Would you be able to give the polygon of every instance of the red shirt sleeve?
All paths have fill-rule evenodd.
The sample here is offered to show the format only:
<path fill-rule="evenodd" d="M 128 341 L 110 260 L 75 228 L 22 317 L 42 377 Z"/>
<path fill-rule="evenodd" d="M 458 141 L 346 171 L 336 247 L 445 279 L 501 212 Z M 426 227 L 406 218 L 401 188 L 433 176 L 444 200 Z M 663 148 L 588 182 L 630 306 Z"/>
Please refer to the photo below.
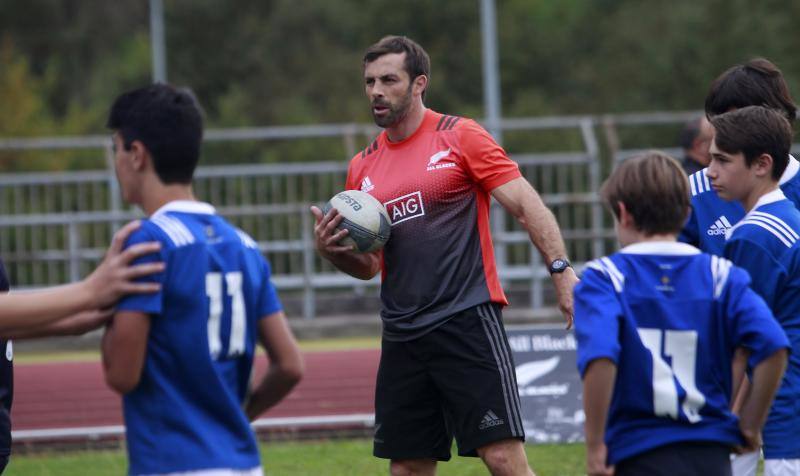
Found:
<path fill-rule="evenodd" d="M 356 175 L 356 171 L 354 170 L 356 166 L 356 162 L 359 158 L 360 154 L 355 155 L 349 163 L 347 173 L 346 181 L 344 190 L 355 190 L 359 189 L 358 182 Z"/>
<path fill-rule="evenodd" d="M 490 192 L 497 187 L 521 176 L 518 165 L 510 159 L 502 147 L 498 145 L 488 132 L 473 120 L 466 120 L 462 126 L 458 128 L 461 153 L 463 164 L 469 174 L 486 192 Z"/>

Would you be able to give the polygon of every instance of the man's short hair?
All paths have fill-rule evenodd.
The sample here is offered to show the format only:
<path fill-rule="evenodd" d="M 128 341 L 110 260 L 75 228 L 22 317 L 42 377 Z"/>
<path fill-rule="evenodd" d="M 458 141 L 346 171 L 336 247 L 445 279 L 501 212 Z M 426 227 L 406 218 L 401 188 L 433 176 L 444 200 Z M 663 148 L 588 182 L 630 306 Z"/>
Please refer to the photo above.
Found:
<path fill-rule="evenodd" d="M 679 136 L 679 145 L 685 150 L 692 149 L 694 141 L 700 133 L 701 129 L 702 117 L 690 120 L 686 123 Z"/>
<path fill-rule="evenodd" d="M 749 106 L 716 116 L 711 119 L 711 123 L 715 130 L 714 140 L 717 148 L 722 151 L 729 154 L 737 154 L 741 152 L 744 156 L 747 167 L 751 166 L 755 159 L 763 154 L 769 154 L 773 161 L 772 179 L 778 181 L 788 165 L 793 131 L 789 121 L 778 111 L 760 106 Z"/>
<path fill-rule="evenodd" d="M 672 234 L 680 232 L 684 225 L 688 214 L 690 203 L 690 194 L 687 176 L 678 162 L 667 154 L 657 151 L 650 151 L 630 158 L 619 164 L 603 184 L 600 190 L 600 195 L 604 203 L 619 220 L 620 212 L 618 204 L 622 202 L 628 212 L 632 215 L 636 229 L 648 236 L 658 234 Z"/>
<path fill-rule="evenodd" d="M 746 63 L 734 66 L 723 73 L 713 82 L 707 95 L 705 103 L 705 112 L 709 118 L 732 110 L 750 106 L 766 106 L 782 112 L 790 122 L 795 122 L 797 109 L 781 71 L 778 67 L 768 60 L 763 58 L 755 58 Z"/>
<path fill-rule="evenodd" d="M 124 93 L 113 102 L 107 123 L 107 127 L 118 132 L 122 139 L 125 150 L 129 150 L 132 142 L 138 140 L 146 147 L 152 158 L 155 170 L 159 178 L 164 184 L 179 183 L 190 184 L 199 159 L 203 130 L 203 119 L 200 107 L 192 92 L 187 89 L 179 89 L 167 84 L 154 84 Z"/>
<path fill-rule="evenodd" d="M 399 54 L 406 53 L 404 64 L 405 70 L 412 82 L 416 77 L 423 75 L 430 79 L 430 59 L 428 54 L 419 44 L 407 37 L 390 35 L 384 37 L 367 49 L 363 57 L 363 65 L 370 63 L 382 56 L 395 53 Z M 426 90 L 421 94 L 424 100 Z"/>

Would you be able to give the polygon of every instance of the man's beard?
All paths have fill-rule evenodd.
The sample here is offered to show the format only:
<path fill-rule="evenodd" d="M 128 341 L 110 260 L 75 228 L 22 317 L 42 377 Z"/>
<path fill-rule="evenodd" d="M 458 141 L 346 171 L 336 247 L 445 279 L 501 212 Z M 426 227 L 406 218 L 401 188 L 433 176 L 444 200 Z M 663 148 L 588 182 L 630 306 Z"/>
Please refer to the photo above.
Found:
<path fill-rule="evenodd" d="M 389 128 L 396 125 L 406 118 L 410 109 L 412 98 L 412 89 L 409 85 L 406 95 L 402 97 L 397 105 L 393 105 L 387 101 L 374 102 L 372 106 L 379 105 L 384 106 L 389 108 L 389 112 L 387 115 L 380 117 L 375 115 L 373 110 L 373 118 L 376 125 L 382 128 Z"/>

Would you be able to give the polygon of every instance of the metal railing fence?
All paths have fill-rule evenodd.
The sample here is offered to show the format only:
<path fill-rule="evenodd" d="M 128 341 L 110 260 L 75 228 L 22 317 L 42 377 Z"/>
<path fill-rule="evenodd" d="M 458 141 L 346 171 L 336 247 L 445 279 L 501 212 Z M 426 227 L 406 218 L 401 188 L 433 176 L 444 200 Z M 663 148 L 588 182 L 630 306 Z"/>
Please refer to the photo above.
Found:
<path fill-rule="evenodd" d="M 303 317 L 311 318 L 317 314 L 317 295 L 321 290 L 363 294 L 376 290 L 379 281 L 363 282 L 345 275 L 317 256 L 313 249 L 313 219 L 307 206 L 322 203 L 344 186 L 348 159 L 379 131 L 372 125 L 330 124 L 310 126 L 208 130 L 204 137 L 207 142 L 288 140 L 314 138 L 340 138 L 346 155 L 342 161 L 208 166 L 198 168 L 194 188 L 199 199 L 213 203 L 222 215 L 251 235 L 271 262 L 275 283 L 278 289 L 301 300 Z M 100 136 L 60 138 L 0 139 L 0 151 L 19 150 L 95 149 L 106 158 L 107 170 L 55 173 L 24 173 L 0 175 L 0 252 L 14 285 L 21 288 L 57 284 L 81 278 L 95 266 L 117 226 L 141 215 L 122 205 L 114 173 L 109 138 Z M 525 177 L 535 186 L 558 220 L 570 255 L 577 265 L 613 250 L 613 231 L 596 195 L 603 173 L 610 163 L 641 147 L 623 148 L 621 128 L 680 124 L 698 112 L 503 119 L 499 126 L 506 133 L 524 134 L 569 131 L 579 137 L 580 146 L 573 150 L 541 151 L 509 150 Z M 547 305 L 549 278 L 525 231 L 495 203 L 493 207 L 493 234 L 499 273 L 506 287 L 526 289 L 531 308 Z"/>

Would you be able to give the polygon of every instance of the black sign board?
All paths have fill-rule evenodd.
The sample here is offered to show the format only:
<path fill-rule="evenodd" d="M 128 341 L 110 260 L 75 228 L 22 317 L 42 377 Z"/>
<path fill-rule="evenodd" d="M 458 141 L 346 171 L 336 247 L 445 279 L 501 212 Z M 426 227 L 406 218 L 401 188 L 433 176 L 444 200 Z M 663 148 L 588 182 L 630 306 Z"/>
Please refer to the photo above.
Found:
<path fill-rule="evenodd" d="M 583 429 L 584 417 L 582 401 L 582 384 L 576 367 L 576 354 L 577 342 L 573 332 L 558 328 L 534 326 L 528 327 L 508 326 L 507 332 L 515 363 L 518 388 L 522 409 L 523 423 L 527 440 L 533 442 L 561 443 L 583 441 L 584 437 Z"/>

